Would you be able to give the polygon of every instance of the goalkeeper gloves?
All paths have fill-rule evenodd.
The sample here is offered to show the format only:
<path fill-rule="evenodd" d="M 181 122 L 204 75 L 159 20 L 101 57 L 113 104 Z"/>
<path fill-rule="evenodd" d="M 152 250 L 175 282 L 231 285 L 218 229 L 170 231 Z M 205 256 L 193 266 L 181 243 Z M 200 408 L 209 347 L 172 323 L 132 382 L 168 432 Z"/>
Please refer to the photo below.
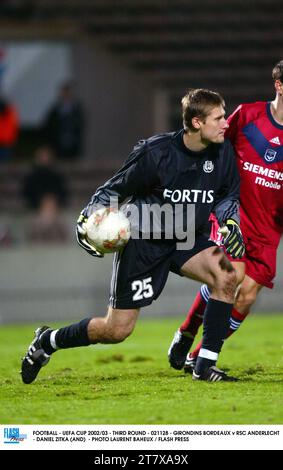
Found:
<path fill-rule="evenodd" d="M 86 227 L 86 223 L 88 219 L 83 213 L 81 213 L 77 221 L 76 232 L 76 236 L 78 244 L 84 249 L 92 256 L 101 258 L 105 255 L 101 253 L 96 249 L 96 248 L 89 243 L 86 236 L 87 234 Z"/>
<path fill-rule="evenodd" d="M 242 258 L 245 252 L 245 248 L 242 233 L 240 228 L 237 222 L 232 219 L 228 219 L 225 225 L 218 230 L 223 236 L 223 242 L 226 249 L 227 253 L 231 255 L 232 258 Z"/>

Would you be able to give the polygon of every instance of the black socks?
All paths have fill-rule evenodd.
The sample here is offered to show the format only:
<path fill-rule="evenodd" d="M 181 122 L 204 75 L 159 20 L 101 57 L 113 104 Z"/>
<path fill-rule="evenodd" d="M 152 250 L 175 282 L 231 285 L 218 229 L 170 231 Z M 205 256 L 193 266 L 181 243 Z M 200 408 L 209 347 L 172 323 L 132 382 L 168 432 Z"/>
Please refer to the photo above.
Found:
<path fill-rule="evenodd" d="M 218 355 L 222 347 L 224 339 L 226 338 L 230 323 L 229 321 L 233 306 L 232 304 L 209 298 L 204 314 L 203 329 L 203 340 L 197 361 L 195 371 L 196 374 L 201 375 L 204 371 L 206 369 L 215 364 L 218 358 Z"/>
<path fill-rule="evenodd" d="M 66 327 L 63 327 L 57 330 L 48 330 L 41 336 L 40 341 L 43 348 L 46 353 L 50 355 L 58 349 L 64 349 L 77 347 L 84 346 L 88 346 L 90 342 L 87 331 L 90 318 L 86 318 L 79 322 Z M 57 333 L 54 336 L 54 331 Z"/>

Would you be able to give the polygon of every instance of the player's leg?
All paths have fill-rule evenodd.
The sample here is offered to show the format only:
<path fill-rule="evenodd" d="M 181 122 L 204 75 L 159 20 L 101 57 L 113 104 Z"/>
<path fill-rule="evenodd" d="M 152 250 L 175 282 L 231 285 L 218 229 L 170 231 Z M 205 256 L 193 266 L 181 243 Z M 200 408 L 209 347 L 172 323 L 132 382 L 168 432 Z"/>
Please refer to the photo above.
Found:
<path fill-rule="evenodd" d="M 185 320 L 181 326 L 180 331 L 183 335 L 189 332 L 194 339 L 199 329 L 195 327 L 197 322 L 198 328 L 202 323 L 203 319 L 203 315 L 200 314 L 200 308 L 196 310 L 193 304 Z M 227 337 L 237 330 L 244 318 L 241 313 L 237 311 L 237 306 L 234 304 L 230 318 L 230 325 L 227 333 Z M 201 340 L 194 349 L 187 355 L 184 367 L 186 372 L 192 373 L 198 355 L 202 344 Z M 231 262 L 236 272 L 238 288 L 236 298 L 237 298 L 241 283 L 245 277 L 245 263 L 241 262 Z M 199 295 L 201 298 L 201 307 L 204 313 L 205 308 L 210 296 L 210 288 L 206 285 L 202 285 L 200 291 Z"/>
<path fill-rule="evenodd" d="M 135 326 L 139 313 L 139 309 L 126 310 L 109 307 L 107 315 L 105 318 L 92 318 L 88 325 L 88 335 L 92 344 L 99 343 L 118 343 L 124 341 L 132 332 Z"/>
<path fill-rule="evenodd" d="M 22 362 L 22 368 L 21 372 L 23 382 L 28 384 L 34 381 L 42 367 L 48 363 L 51 355 L 59 349 L 65 349 L 79 347 L 99 343 L 119 343 L 129 336 L 133 330 L 139 313 L 139 309 L 116 309 L 109 307 L 106 317 L 87 318 L 71 325 L 55 330 L 45 326 L 37 329 L 35 332 L 35 336 Z"/>
<path fill-rule="evenodd" d="M 240 322 L 242 322 L 246 316 L 250 313 L 250 310 L 256 299 L 258 294 L 263 287 L 263 286 L 247 275 L 246 275 L 237 295 L 236 300 L 234 306 L 237 312 L 241 315 Z M 235 330 L 236 331 L 237 327 Z"/>
<path fill-rule="evenodd" d="M 195 337 L 201 324 L 202 324 L 205 308 L 210 296 L 210 291 L 209 287 L 205 284 L 203 284 L 198 292 L 192 305 L 189 310 L 187 315 L 184 321 L 179 328 L 180 332 L 184 334 L 188 333 Z M 244 278 L 245 272 L 245 268 L 244 263 L 238 262 L 232 262 L 233 268 L 235 269 L 237 278 L 237 285 L 241 284 Z"/>
<path fill-rule="evenodd" d="M 36 330 L 35 337 L 28 350 L 22 362 L 22 378 L 25 383 L 31 383 L 36 377 L 41 367 L 49 361 L 51 355 L 58 349 L 65 349 L 86 346 L 100 342 L 105 343 L 116 343 L 122 341 L 130 334 L 134 327 L 140 308 L 144 304 L 133 305 L 132 299 L 131 284 L 129 277 L 129 269 L 131 269 L 131 258 L 135 259 L 137 255 L 136 247 L 134 242 L 130 241 L 127 246 L 122 252 L 118 252 L 114 255 L 110 294 L 109 308 L 105 317 L 93 318 L 86 318 L 77 323 L 56 330 L 52 330 L 47 327 L 43 327 Z"/>
<path fill-rule="evenodd" d="M 232 312 L 230 319 L 230 324 L 228 332 L 227 337 L 231 336 L 234 332 L 238 330 L 242 323 L 250 312 L 250 310 L 256 299 L 258 294 L 263 286 L 259 284 L 253 279 L 246 275 L 245 275 L 243 280 L 240 284 L 235 300 Z M 234 263 L 236 270 L 243 263 Z M 198 355 L 192 353 L 193 357 L 194 356 Z"/>
<path fill-rule="evenodd" d="M 203 283 L 200 290 L 197 294 L 185 320 L 175 333 L 168 350 L 168 359 L 171 366 L 180 371 L 184 366 L 187 355 L 193 343 L 199 328 L 202 325 L 204 312 L 210 295 L 208 287 Z"/>
<path fill-rule="evenodd" d="M 216 363 L 229 327 L 229 320 L 233 305 L 237 282 L 236 274 L 235 270 L 223 252 L 217 247 L 210 247 L 200 252 L 188 260 L 181 268 L 181 273 L 186 276 L 206 283 L 210 286 L 211 294 L 204 313 L 204 321 L 203 344 L 197 360 L 194 376 L 195 379 L 207 380 L 212 381 L 227 380 L 231 379 L 214 367 Z"/>
<path fill-rule="evenodd" d="M 202 326 L 205 309 L 210 296 L 210 288 L 204 283 L 197 294 L 185 320 L 175 334 L 171 344 L 175 344 L 174 348 L 171 348 L 170 362 L 172 366 L 177 369 L 182 369 L 184 362 L 189 351 L 198 332 L 199 327 Z M 236 262 L 232 264 L 236 272 L 237 280 L 237 286 L 241 283 L 244 277 L 244 263 Z M 196 354 L 191 357 L 188 357 L 187 365 L 187 369 L 191 369 L 200 348 L 198 344 L 198 350 Z M 234 321 L 233 310 L 230 321 Z"/>
<path fill-rule="evenodd" d="M 185 336 L 193 338 L 196 336 L 197 332 L 203 321 L 203 317 L 206 306 L 210 296 L 210 292 L 208 286 L 205 284 L 203 284 L 198 292 L 194 301 L 184 321 L 181 325 L 179 329 L 180 333 Z M 210 240 L 214 240 L 217 246 L 222 246 L 222 235 L 218 232 L 219 228 L 218 220 L 214 214 L 215 213 L 211 213 L 209 220 L 211 224 Z M 232 267 L 236 269 L 236 265 Z M 236 272 L 237 275 L 237 269 Z"/>
<path fill-rule="evenodd" d="M 64 349 L 85 346 L 98 343 L 108 343 L 112 344 L 122 342 L 130 335 L 134 328 L 139 313 L 139 309 L 114 309 L 109 305 L 107 315 L 103 317 L 88 318 L 72 325 L 55 330 L 47 331 L 43 334 L 41 341 L 46 352 L 52 353 L 59 349 Z"/>
<path fill-rule="evenodd" d="M 249 313 L 252 306 L 256 299 L 258 294 L 263 287 L 272 288 L 276 270 L 276 247 L 270 247 L 260 244 L 249 239 L 246 248 L 245 262 L 246 270 L 246 274 L 237 295 L 232 312 L 230 322 L 230 326 L 227 335 L 227 337 L 231 336 L 241 325 Z M 191 372 L 201 347 L 201 342 L 196 347 L 187 357 L 185 364 L 186 371 Z"/>
<path fill-rule="evenodd" d="M 150 255 L 155 256 L 153 248 L 148 241 L 130 239 L 123 251 L 115 254 L 113 261 L 113 267 L 110 294 L 110 305 L 106 316 L 98 318 L 87 318 L 77 323 L 55 330 L 45 327 L 39 328 L 36 332 L 35 337 L 22 363 L 22 378 L 25 383 L 31 383 L 36 377 L 41 367 L 49 361 L 50 355 L 59 349 L 73 348 L 98 343 L 117 343 L 122 341 L 133 332 L 140 308 L 151 304 L 153 300 L 157 298 L 165 285 L 168 275 L 170 262 L 165 254 L 164 261 L 153 268 L 151 264 L 144 260 L 147 248 Z M 157 250 L 157 257 L 161 252 Z"/>
<path fill-rule="evenodd" d="M 246 268 L 245 277 L 237 294 L 233 311 L 233 316 L 230 327 L 229 334 L 230 335 L 236 331 L 240 326 L 249 313 L 251 308 L 255 301 L 259 292 L 260 292 L 263 287 L 272 288 L 273 286 L 273 282 L 276 272 L 276 266 L 277 246 L 269 246 L 261 244 L 256 241 L 249 238 L 246 244 L 245 264 Z"/>
<path fill-rule="evenodd" d="M 250 310 L 256 299 L 258 294 L 263 286 L 259 284 L 254 280 L 247 275 L 245 275 L 244 279 L 237 293 L 236 299 L 233 308 L 230 319 L 230 323 L 226 338 L 230 337 L 234 333 L 238 330 L 242 323 L 250 312 Z M 202 346 L 202 341 L 200 341 L 194 349 L 188 354 L 185 362 L 184 369 L 187 372 L 192 373 L 200 350 Z M 240 264 L 239 262 L 234 264 Z"/>

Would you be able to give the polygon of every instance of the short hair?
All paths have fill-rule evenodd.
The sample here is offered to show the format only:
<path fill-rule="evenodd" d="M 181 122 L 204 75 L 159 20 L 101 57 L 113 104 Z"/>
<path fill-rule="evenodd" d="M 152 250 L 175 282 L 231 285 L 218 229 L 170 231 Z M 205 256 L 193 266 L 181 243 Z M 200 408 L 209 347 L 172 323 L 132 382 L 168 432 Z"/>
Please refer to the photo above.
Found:
<path fill-rule="evenodd" d="M 205 119 L 213 108 L 221 106 L 225 107 L 225 102 L 223 98 L 219 93 L 211 91 L 207 89 L 191 89 L 182 99 L 182 108 L 183 126 L 186 132 L 189 130 L 194 131 L 196 130 L 192 124 L 192 119 L 195 117 L 205 120 Z"/>
<path fill-rule="evenodd" d="M 276 80 L 280 80 L 283 84 L 283 60 L 279 61 L 274 67 L 272 71 L 272 77 L 274 81 Z"/>

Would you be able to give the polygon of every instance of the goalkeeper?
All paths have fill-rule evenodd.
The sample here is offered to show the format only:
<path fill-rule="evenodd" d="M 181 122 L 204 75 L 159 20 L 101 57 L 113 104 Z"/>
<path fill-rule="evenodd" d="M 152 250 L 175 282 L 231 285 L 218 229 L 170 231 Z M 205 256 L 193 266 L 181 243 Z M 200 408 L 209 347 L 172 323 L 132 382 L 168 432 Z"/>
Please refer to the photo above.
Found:
<path fill-rule="evenodd" d="M 217 93 L 200 88 L 189 92 L 182 100 L 184 129 L 174 132 L 152 137 L 137 144 L 122 168 L 114 176 L 95 192 L 89 204 L 83 211 L 77 226 L 78 243 L 91 255 L 97 257 L 102 256 L 86 241 L 85 222 L 98 206 L 110 207 L 112 198 L 116 197 L 119 204 L 130 199 L 142 220 L 144 209 L 153 206 L 160 208 L 169 207 L 176 222 L 178 211 L 182 211 L 182 221 L 187 221 L 188 207 L 193 206 L 195 212 L 193 236 L 194 244 L 180 247 L 181 237 L 172 234 L 171 225 L 160 216 L 160 237 L 154 237 L 155 230 L 149 226 L 142 226 L 150 237 L 140 238 L 132 236 L 122 252 L 115 253 L 108 311 L 105 317 L 86 318 L 80 322 L 55 330 L 48 327 L 39 327 L 22 363 L 22 377 L 24 384 L 33 382 L 42 366 L 47 364 L 52 354 L 59 349 L 65 349 L 99 343 L 117 343 L 123 341 L 133 330 L 141 307 L 149 306 L 161 294 L 170 272 L 211 285 L 212 295 L 206 307 L 204 323 L 203 346 L 198 357 L 194 380 L 223 381 L 236 380 L 215 367 L 228 327 L 236 289 L 236 272 L 223 252 L 209 237 L 208 217 L 211 212 L 215 211 L 223 233 L 228 252 L 233 256 L 244 256 L 243 240 L 239 226 L 239 177 L 232 147 L 228 139 L 224 139 L 224 133 L 228 126 L 225 115 L 223 98 Z"/>
<path fill-rule="evenodd" d="M 241 179 L 240 196 L 240 203 L 241 225 L 246 246 L 246 254 L 241 260 L 237 259 L 232 260 L 240 283 L 245 271 L 244 279 L 238 291 L 231 315 L 227 337 L 236 332 L 249 313 L 259 293 L 263 287 L 272 288 L 276 270 L 276 256 L 280 238 L 283 232 L 283 154 L 282 150 L 283 136 L 283 59 L 273 69 L 272 74 L 276 95 L 272 102 L 259 102 L 240 105 L 228 119 L 229 126 L 225 135 L 230 139 L 234 149 Z M 187 317 L 175 335 L 168 352 L 169 361 L 172 367 L 179 369 L 185 368 L 189 373 L 193 371 L 200 348 L 201 343 L 187 356 L 199 328 L 202 323 L 204 313 L 211 291 L 208 285 L 203 285 L 188 313 Z M 214 216 L 211 238 L 217 239 L 217 222 Z M 233 229 L 229 237 L 233 244 Z"/>

